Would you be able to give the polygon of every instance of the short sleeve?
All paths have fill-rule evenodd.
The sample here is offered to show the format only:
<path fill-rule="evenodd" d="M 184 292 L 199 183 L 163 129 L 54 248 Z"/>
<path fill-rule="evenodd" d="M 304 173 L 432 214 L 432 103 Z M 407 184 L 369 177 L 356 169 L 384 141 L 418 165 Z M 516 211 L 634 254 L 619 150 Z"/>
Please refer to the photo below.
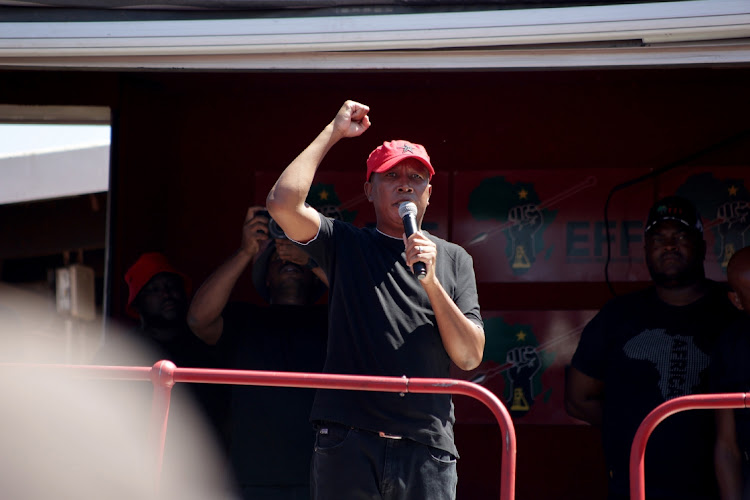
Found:
<path fill-rule="evenodd" d="M 606 344 L 607 322 L 608 311 L 605 307 L 587 324 L 582 333 L 579 343 L 571 361 L 571 365 L 583 374 L 598 380 L 603 380 L 605 376 L 606 366 Z"/>
<path fill-rule="evenodd" d="M 458 308 L 467 318 L 478 326 L 483 328 L 483 322 L 481 316 L 472 257 L 462 249 L 457 254 L 456 292 L 453 299 Z"/>

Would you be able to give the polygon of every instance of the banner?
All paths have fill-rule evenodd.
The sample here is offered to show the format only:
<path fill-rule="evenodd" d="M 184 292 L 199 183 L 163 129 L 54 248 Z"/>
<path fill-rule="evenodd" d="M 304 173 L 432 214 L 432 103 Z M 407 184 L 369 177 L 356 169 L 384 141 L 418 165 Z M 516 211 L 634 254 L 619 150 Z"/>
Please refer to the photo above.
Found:
<path fill-rule="evenodd" d="M 526 311 L 482 312 L 485 323 L 486 344 L 483 361 L 477 369 L 467 372 L 454 367 L 452 377 L 472 381 L 486 387 L 505 403 L 515 422 L 535 424 L 581 424 L 582 422 L 568 416 L 564 407 L 565 371 L 578 344 L 582 330 L 597 311 L 580 310 L 576 311 Z M 463 423 L 495 423 L 495 418 L 483 404 L 469 397 L 454 397 L 456 419 Z"/>
<path fill-rule="evenodd" d="M 670 171 L 663 175 L 659 187 L 659 195 L 676 194 L 687 198 L 695 203 L 701 216 L 704 227 L 704 236 L 707 242 L 706 271 L 708 277 L 719 281 L 726 280 L 726 266 L 733 253 L 740 249 L 750 245 L 750 194 L 749 173 L 747 167 L 696 167 Z"/>
<path fill-rule="evenodd" d="M 650 281 L 645 263 L 643 232 L 645 219 L 650 206 L 659 198 L 674 194 L 684 196 L 696 204 L 704 220 L 707 246 L 706 271 L 709 278 L 721 281 L 726 280 L 726 264 L 734 251 L 750 244 L 750 199 L 745 168 L 717 167 L 697 167 L 675 169 L 619 189 L 624 185 L 647 174 L 645 169 L 617 169 L 537 170 L 456 173 L 452 240 L 463 246 L 474 258 L 478 279 L 487 282 L 540 282 L 605 281 L 605 264 L 610 281 Z M 605 207 L 608 197 L 607 222 L 605 227 Z"/>
<path fill-rule="evenodd" d="M 645 169 L 578 169 L 574 170 L 539 170 L 456 173 L 454 219 L 462 222 L 454 224 L 454 241 L 468 250 L 474 258 L 478 277 L 487 282 L 540 282 L 603 281 L 608 249 L 610 256 L 609 273 L 611 281 L 632 281 L 649 280 L 643 257 L 643 227 L 646 215 L 654 197 L 654 184 L 648 182 L 631 187 L 628 193 L 616 195 L 611 200 L 608 211 L 609 239 L 604 221 L 604 207 L 612 187 L 647 173 Z"/>

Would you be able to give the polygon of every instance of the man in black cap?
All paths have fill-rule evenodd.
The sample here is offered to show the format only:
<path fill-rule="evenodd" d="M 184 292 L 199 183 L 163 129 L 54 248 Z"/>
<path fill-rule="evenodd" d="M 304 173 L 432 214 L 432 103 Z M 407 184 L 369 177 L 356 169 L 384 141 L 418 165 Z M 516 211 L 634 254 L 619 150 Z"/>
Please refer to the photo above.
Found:
<path fill-rule="evenodd" d="M 195 334 L 209 345 L 215 345 L 225 368 L 237 369 L 306 372 L 321 372 L 324 364 L 327 333 L 327 307 L 314 304 L 326 290 L 325 284 L 315 275 L 325 276 L 304 251 L 282 237 L 272 238 L 269 232 L 269 219 L 263 207 L 250 207 L 244 224 L 241 248 L 213 272 L 195 294 L 188 312 L 188 324 Z M 229 419 L 227 426 L 230 459 L 233 466 L 238 488 L 245 499 L 302 500 L 309 497 L 309 466 L 314 435 L 309 419 L 314 390 L 304 389 L 233 385 L 231 389 Z M 228 302 L 237 281 L 251 263 L 253 283 L 257 291 L 271 305 L 259 306 L 248 303 Z"/>
<path fill-rule="evenodd" d="M 614 298 L 599 312 L 585 328 L 571 363 L 566 384 L 566 409 L 571 416 L 602 427 L 602 438 L 609 480 L 609 499 L 629 499 L 629 457 L 634 435 L 646 415 L 663 402 L 676 397 L 709 391 L 707 368 L 719 334 L 735 315 L 727 298 L 726 287 L 705 278 L 703 263 L 706 251 L 701 220 L 693 204 L 684 198 L 670 196 L 657 202 L 650 210 L 645 230 L 645 259 L 654 285 L 645 290 Z M 714 425 L 712 411 L 689 411 L 672 416 L 659 425 L 649 439 L 645 460 L 645 478 L 646 494 L 649 499 L 706 499 L 719 498 L 713 468 Z"/>

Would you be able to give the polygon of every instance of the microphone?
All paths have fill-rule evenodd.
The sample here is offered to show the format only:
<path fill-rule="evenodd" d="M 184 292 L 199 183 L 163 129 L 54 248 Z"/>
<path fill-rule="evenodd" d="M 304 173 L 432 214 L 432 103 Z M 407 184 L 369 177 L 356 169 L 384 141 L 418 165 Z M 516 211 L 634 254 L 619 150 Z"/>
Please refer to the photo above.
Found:
<path fill-rule="evenodd" d="M 403 221 L 405 234 L 407 238 L 419 230 L 416 221 L 417 211 L 417 207 L 415 203 L 411 202 L 402 202 L 399 207 L 399 215 Z M 422 279 L 426 276 L 426 266 L 424 262 L 417 262 L 412 265 L 414 273 L 420 281 Z"/>

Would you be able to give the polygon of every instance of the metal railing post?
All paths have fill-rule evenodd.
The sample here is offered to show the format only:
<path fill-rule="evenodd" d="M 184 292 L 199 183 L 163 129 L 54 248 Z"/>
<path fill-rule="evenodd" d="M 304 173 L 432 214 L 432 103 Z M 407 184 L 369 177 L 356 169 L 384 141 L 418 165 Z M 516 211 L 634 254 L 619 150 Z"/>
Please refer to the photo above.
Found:
<path fill-rule="evenodd" d="M 505 406 L 496 395 L 484 387 L 468 381 L 448 379 L 409 379 L 409 392 L 437 392 L 435 388 L 441 386 L 451 390 L 445 391 L 454 394 L 460 394 L 474 398 L 481 402 L 491 410 L 497 421 L 504 435 L 504 444 L 501 450 L 501 481 L 500 496 L 501 500 L 513 500 L 515 496 L 515 483 L 517 446 L 514 425 L 510 414 Z"/>
<path fill-rule="evenodd" d="M 171 390 L 175 383 L 174 376 L 176 366 L 172 361 L 160 360 L 151 367 L 150 378 L 153 385 L 153 390 L 150 431 L 151 435 L 150 442 L 154 443 L 155 471 L 155 481 L 157 492 L 159 489 L 162 471 L 167 429 L 171 399 Z"/>
<path fill-rule="evenodd" d="M 658 406 L 647 415 L 640 425 L 634 437 L 631 449 L 629 468 L 630 476 L 630 494 L 631 500 L 645 500 L 645 481 L 644 468 L 646 444 L 651 434 L 658 424 L 670 416 L 681 411 L 699 409 L 723 409 L 742 408 L 746 407 L 747 393 L 726 393 L 724 394 L 706 394 L 682 396 L 667 401 Z"/>

